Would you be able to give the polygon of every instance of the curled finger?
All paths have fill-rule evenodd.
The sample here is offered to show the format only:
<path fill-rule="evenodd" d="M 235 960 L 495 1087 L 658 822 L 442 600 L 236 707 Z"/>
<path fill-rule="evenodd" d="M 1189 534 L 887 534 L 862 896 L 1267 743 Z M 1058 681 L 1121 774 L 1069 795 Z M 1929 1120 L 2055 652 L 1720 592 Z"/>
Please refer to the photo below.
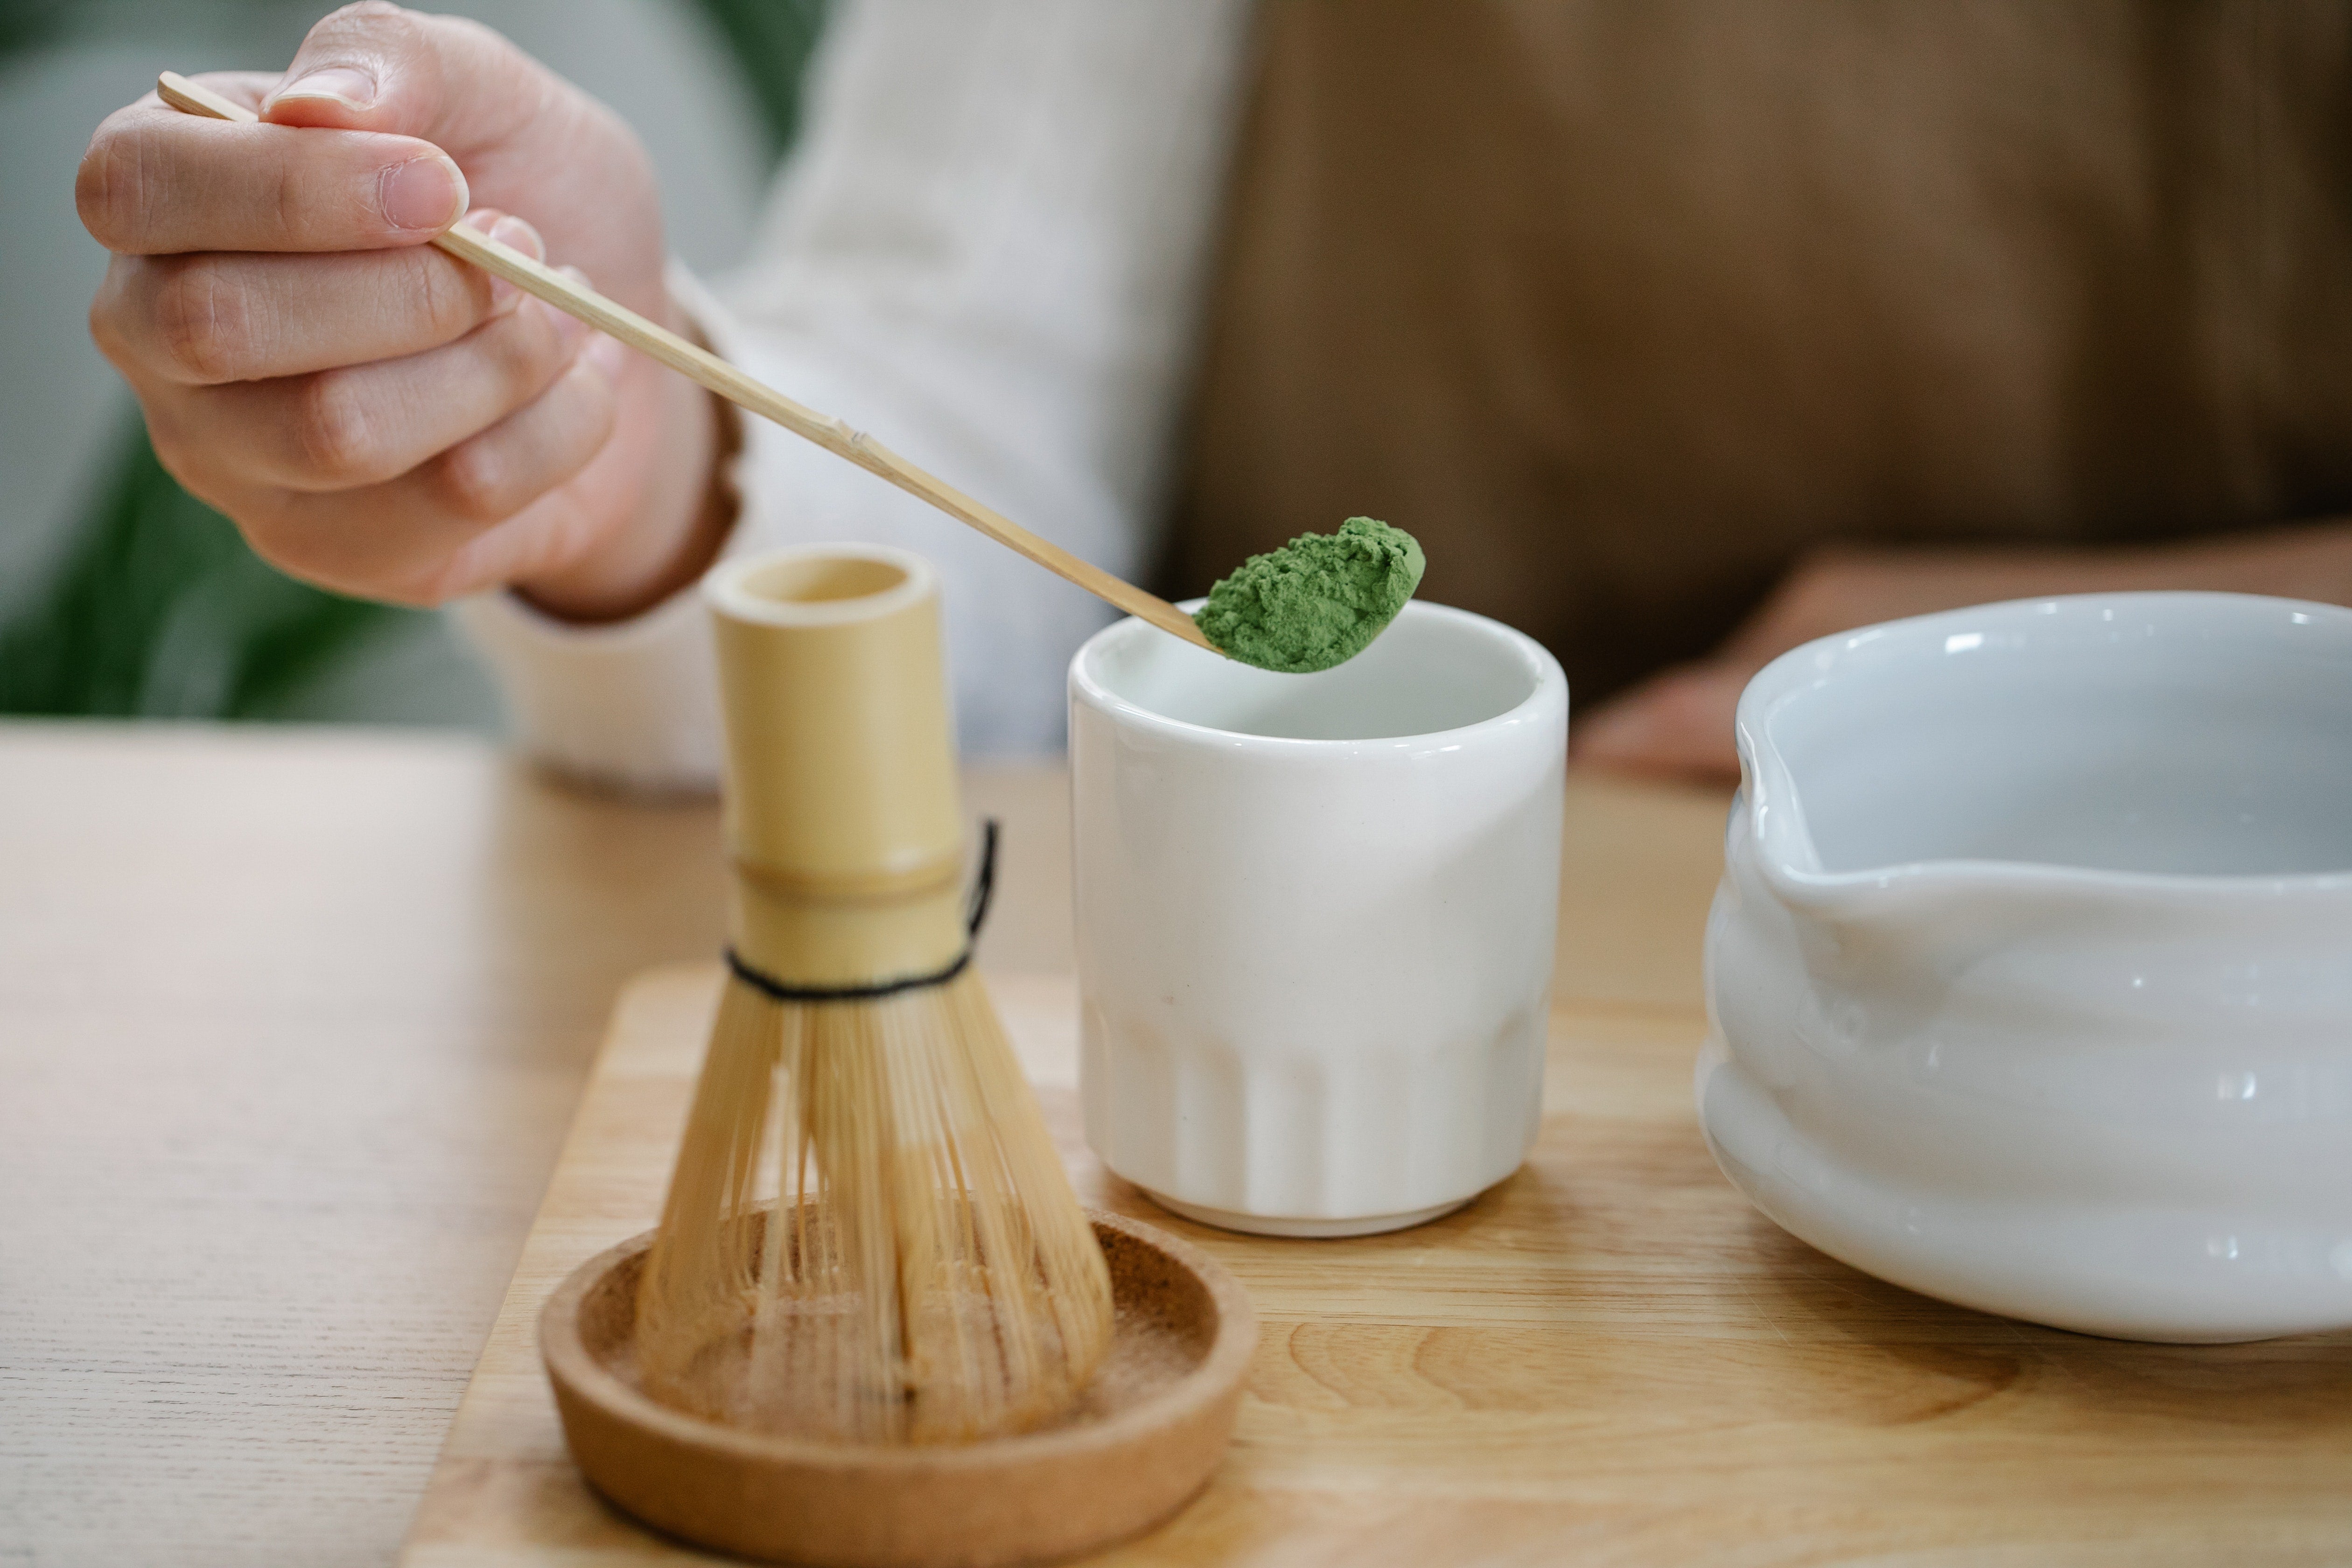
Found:
<path fill-rule="evenodd" d="M 428 246 L 390 250 L 310 255 L 203 252 L 179 256 L 113 258 L 91 311 L 91 331 L 102 353 L 127 374 L 194 386 L 270 379 L 410 356 L 454 342 L 520 301 L 515 288 Z M 543 258 L 544 245 L 531 225 L 509 216 L 478 208 L 465 222 L 528 254 Z"/>
<path fill-rule="evenodd" d="M 527 540 L 483 549 L 485 535 L 551 501 L 551 493 L 596 458 L 611 432 L 615 406 L 610 355 L 584 353 L 533 402 L 425 465 L 383 484 L 335 494 L 279 490 L 247 533 L 258 552 L 284 571 L 341 591 L 425 606 L 498 584 L 503 559 L 534 548 Z M 578 526 L 568 518 L 550 517 L 544 527 Z"/>
<path fill-rule="evenodd" d="M 496 424 L 539 396 L 562 374 L 588 334 L 586 328 L 541 302 L 530 300 L 443 347 L 399 359 L 268 381 L 205 388 L 197 399 L 205 420 L 222 440 L 247 453 L 255 478 L 292 489 L 322 492 L 349 490 L 389 481 Z"/>

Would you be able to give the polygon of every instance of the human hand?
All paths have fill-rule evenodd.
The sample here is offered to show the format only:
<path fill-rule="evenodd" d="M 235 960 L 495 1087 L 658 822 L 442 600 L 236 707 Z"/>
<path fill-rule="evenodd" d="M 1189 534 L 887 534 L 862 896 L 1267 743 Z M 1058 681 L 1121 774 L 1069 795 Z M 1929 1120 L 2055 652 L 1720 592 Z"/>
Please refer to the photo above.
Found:
<path fill-rule="evenodd" d="M 1712 784 L 1737 783 L 1739 773 L 1733 726 L 1738 700 L 1750 677 L 1780 654 L 1819 637 L 1888 620 L 2000 600 L 2097 592 L 2194 589 L 2267 594 L 2352 604 L 2352 523 L 2335 522 L 2135 548 L 1822 548 L 1803 557 L 1746 622 L 1709 658 L 1661 671 L 1616 696 L 1571 726 L 1571 759 L 1609 771 Z"/>
<path fill-rule="evenodd" d="M 2034 592 L 2053 552 L 1870 550 L 1832 546 L 1803 556 L 1726 642 L 1706 658 L 1663 669 L 1617 694 L 1571 728 L 1571 754 L 1578 762 L 1624 773 L 1717 784 L 1737 783 L 1739 770 L 1732 727 L 1738 697 L 1752 676 L 1781 653 L 1818 637 L 1887 619 Z"/>
<path fill-rule="evenodd" d="M 181 114 L 150 94 L 101 124 L 80 166 L 76 195 L 85 226 L 114 255 L 91 311 L 92 336 L 139 396 L 160 459 L 190 490 L 232 517 L 257 552 L 289 574 L 347 594 L 420 605 L 507 584 L 560 616 L 603 620 L 635 613 L 690 579 L 714 552 L 725 521 L 705 502 L 717 440 L 714 405 L 693 385 L 425 242 L 461 217 L 520 249 L 581 268 L 597 289 L 654 320 L 684 326 L 663 285 L 664 244 L 652 167 L 633 133 L 613 112 L 478 24 L 370 3 L 340 9 L 314 26 L 282 79 L 240 72 L 203 78 L 214 89 L 257 109 L 264 124 L 236 124 Z"/>

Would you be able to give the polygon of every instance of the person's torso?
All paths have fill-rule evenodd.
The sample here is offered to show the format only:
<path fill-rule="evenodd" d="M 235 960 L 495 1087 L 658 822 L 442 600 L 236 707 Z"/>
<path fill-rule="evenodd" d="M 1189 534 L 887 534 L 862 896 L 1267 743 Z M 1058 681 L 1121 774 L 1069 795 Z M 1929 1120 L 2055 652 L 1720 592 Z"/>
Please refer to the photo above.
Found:
<path fill-rule="evenodd" d="M 1168 585 L 1192 594 L 1245 554 L 1365 511 L 1422 534 L 1431 561 L 1423 594 L 1519 625 L 1555 647 L 1583 700 L 1715 643 L 1807 543 L 1831 539 L 2080 542 L 2171 537 L 2352 509 L 2352 8 L 2335 3 L 1981 0 L 1967 5 L 1723 0 L 1269 0 L 1260 26 L 1259 80 L 1233 178 Z"/>

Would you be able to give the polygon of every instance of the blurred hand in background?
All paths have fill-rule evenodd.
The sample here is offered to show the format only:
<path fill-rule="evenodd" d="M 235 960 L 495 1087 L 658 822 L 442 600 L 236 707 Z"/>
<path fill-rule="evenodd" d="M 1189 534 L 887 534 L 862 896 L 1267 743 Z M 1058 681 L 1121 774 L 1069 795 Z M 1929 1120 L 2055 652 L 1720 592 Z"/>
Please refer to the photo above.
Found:
<path fill-rule="evenodd" d="M 2352 522 L 2334 521 L 2222 538 L 2107 548 L 1922 548 L 1843 544 L 1816 548 L 1799 560 L 1762 604 L 1708 658 L 1662 669 L 1580 718 L 1571 733 L 1571 755 L 1580 762 L 1628 774 L 1735 784 L 1741 776 L 1734 728 L 1737 701 L 1750 679 L 1779 656 L 1810 641 L 1879 623 L 1978 604 L 2076 594 L 2189 590 L 2268 594 L 2352 604 Z"/>
<path fill-rule="evenodd" d="M 257 552 L 289 574 L 350 595 L 423 605 L 507 584 L 554 615 L 583 621 L 621 618 L 658 601 L 707 564 L 725 519 L 707 503 L 717 429 L 710 400 L 688 384 L 425 243 L 460 217 L 520 249 L 579 266 L 595 287 L 646 316 L 686 329 L 666 292 L 660 204 L 649 163 L 630 128 L 603 106 L 479 25 L 367 3 L 335 12 L 313 28 L 284 76 L 215 75 L 205 84 L 257 110 L 265 123 L 242 126 L 181 114 L 151 94 L 105 121 L 81 163 L 76 195 L 84 224 L 113 257 L 90 315 L 96 342 L 134 388 L 162 460 L 188 489 L 232 517 Z"/>

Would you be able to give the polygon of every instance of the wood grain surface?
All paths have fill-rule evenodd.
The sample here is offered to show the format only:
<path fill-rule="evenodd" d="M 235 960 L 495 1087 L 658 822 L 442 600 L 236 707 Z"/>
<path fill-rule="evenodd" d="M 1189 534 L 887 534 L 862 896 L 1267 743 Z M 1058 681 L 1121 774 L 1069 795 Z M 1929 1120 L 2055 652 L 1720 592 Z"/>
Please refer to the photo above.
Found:
<path fill-rule="evenodd" d="M 393 1560 L 506 1285 L 622 980 L 646 964 L 715 952 L 723 925 L 717 814 L 709 801 L 632 802 L 595 797 L 530 773 L 476 740 L 398 731 L 0 721 L 0 1568 L 380 1568 Z M 991 961 L 1045 969 L 1068 963 L 1066 787 L 1057 768 L 975 769 L 966 804 L 1005 821 L 1002 895 L 985 942 Z"/>
<path fill-rule="evenodd" d="M 1123 1564 L 1729 1563 L 2326 1563 L 2352 1558 L 2352 1335 L 2217 1349 L 2131 1345 L 2042 1330 L 1938 1304 L 1859 1275 L 1788 1237 L 1753 1212 L 1717 1173 L 1696 1130 L 1688 1085 L 1704 1016 L 1687 1007 L 1581 1004 L 1555 1010 L 1542 1140 L 1525 1168 L 1465 1211 L 1412 1232 L 1349 1241 L 1283 1241 L 1228 1235 L 1164 1215 L 1092 1160 L 1076 1124 L 1075 991 L 1066 977 L 996 977 L 998 1000 L 1086 1200 L 1167 1226 L 1224 1259 L 1253 1294 L 1265 1330 L 1233 1450 L 1205 1494 L 1173 1523 L 1097 1561 Z M 588 1256 L 653 1224 L 721 977 L 714 965 L 656 971 L 629 988 L 402 1560 L 410 1568 L 608 1568 L 695 1560 L 601 1504 L 570 1466 L 534 1344 L 534 1316 L 558 1279 Z"/>
<path fill-rule="evenodd" d="M 0 721 L 0 1568 L 341 1568 L 393 1562 L 509 1279 L 623 978 L 646 965 L 715 952 L 723 915 L 716 813 L 711 802 L 601 799 L 530 773 L 477 740 L 377 730 Z M 1559 993 L 1633 1009 L 1696 1005 L 1699 927 L 1718 862 L 1720 797 L 1571 780 Z M 1004 858 L 981 962 L 994 973 L 1066 972 L 1071 956 L 1066 782 L 1051 766 L 968 770 L 967 808 L 1004 820 Z"/>

